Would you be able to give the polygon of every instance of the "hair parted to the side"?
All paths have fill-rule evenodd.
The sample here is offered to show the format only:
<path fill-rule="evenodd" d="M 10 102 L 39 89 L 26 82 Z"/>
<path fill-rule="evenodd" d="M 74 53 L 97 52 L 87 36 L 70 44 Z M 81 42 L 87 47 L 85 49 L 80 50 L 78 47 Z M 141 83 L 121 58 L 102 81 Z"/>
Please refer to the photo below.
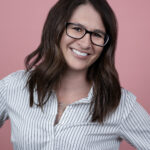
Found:
<path fill-rule="evenodd" d="M 26 84 L 29 90 L 30 96 L 30 106 L 32 107 L 34 103 L 34 90 L 36 90 L 38 95 L 38 106 L 42 108 L 47 101 L 50 96 L 53 89 L 60 83 L 61 77 L 67 66 L 66 62 L 60 49 L 60 41 L 63 33 L 65 29 L 65 23 L 69 21 L 74 11 L 78 6 L 83 4 L 90 3 L 100 15 L 104 24 L 106 32 L 109 35 L 110 39 L 108 43 L 104 48 L 100 56 L 96 62 L 90 66 L 88 70 L 87 77 L 88 80 L 93 82 L 93 97 L 90 109 L 90 111 L 92 114 L 92 122 L 96 122 L 103 123 L 107 116 L 115 110 L 119 104 L 121 95 L 121 89 L 118 74 L 115 67 L 115 53 L 117 38 L 117 23 L 116 18 L 113 11 L 109 5 L 106 0 L 59 0 L 51 9 L 49 13 L 45 22 L 42 34 L 41 42 L 38 48 L 26 57 L 25 62 L 26 69 L 26 73 L 30 72 L 28 77 L 27 84 Z"/>

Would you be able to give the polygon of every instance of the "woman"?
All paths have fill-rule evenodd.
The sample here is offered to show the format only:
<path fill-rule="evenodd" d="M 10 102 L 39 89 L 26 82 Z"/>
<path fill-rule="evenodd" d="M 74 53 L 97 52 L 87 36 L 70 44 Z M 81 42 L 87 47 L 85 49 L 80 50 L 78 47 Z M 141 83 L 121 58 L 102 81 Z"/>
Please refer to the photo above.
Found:
<path fill-rule="evenodd" d="M 59 0 L 50 11 L 44 26 L 41 42 L 39 46 L 34 52 L 27 56 L 25 61 L 26 67 L 26 71 L 19 71 L 9 75 L 0 81 L 0 124 L 1 126 L 8 117 L 11 121 L 12 135 L 11 139 L 15 150 L 95 150 L 99 149 L 106 150 L 114 150 L 119 149 L 119 145 L 122 139 L 125 139 L 138 149 L 146 150 L 150 149 L 150 118 L 148 114 L 136 101 L 136 97 L 131 93 L 120 86 L 118 75 L 114 65 L 114 58 L 117 36 L 117 25 L 115 16 L 111 8 L 105 0 Z"/>

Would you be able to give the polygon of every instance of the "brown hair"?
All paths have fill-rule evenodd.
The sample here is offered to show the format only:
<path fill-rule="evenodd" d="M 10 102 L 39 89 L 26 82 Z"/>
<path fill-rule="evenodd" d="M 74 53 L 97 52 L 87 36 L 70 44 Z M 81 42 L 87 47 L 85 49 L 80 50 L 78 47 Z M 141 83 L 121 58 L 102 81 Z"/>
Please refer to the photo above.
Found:
<path fill-rule="evenodd" d="M 110 39 L 108 43 L 104 48 L 100 56 L 96 62 L 90 66 L 88 70 L 87 77 L 88 80 L 94 82 L 93 93 L 93 97 L 90 109 L 92 114 L 92 122 L 97 121 L 101 123 L 105 120 L 106 116 L 113 112 L 119 104 L 121 95 L 121 89 L 118 74 L 115 68 L 115 63 L 114 61 L 116 44 L 117 40 L 117 23 L 116 18 L 111 8 L 106 0 L 59 0 L 51 9 L 47 17 L 43 30 L 42 35 L 41 42 L 38 48 L 26 57 L 25 62 L 26 72 L 30 72 L 27 83 L 27 86 L 29 90 L 30 96 L 30 106 L 32 107 L 34 103 L 34 99 L 33 94 L 35 88 L 38 94 L 38 106 L 42 108 L 45 103 L 47 102 L 52 90 L 60 83 L 61 75 L 65 70 L 67 66 L 62 53 L 60 49 L 60 42 L 62 34 L 65 29 L 65 23 L 70 19 L 73 12 L 79 5 L 89 3 L 94 7 L 101 16 L 107 33 Z"/>

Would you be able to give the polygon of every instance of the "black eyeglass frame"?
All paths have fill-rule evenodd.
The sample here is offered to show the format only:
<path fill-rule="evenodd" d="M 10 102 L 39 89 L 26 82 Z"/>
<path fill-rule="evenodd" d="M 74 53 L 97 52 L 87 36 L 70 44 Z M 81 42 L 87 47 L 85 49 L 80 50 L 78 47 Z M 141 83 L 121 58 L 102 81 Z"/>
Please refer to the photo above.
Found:
<path fill-rule="evenodd" d="M 74 23 L 68 22 L 66 22 L 66 34 L 70 37 L 74 39 L 82 39 L 88 32 L 90 35 L 90 39 L 92 44 L 98 46 L 102 47 L 106 46 L 107 42 L 108 44 L 109 39 L 109 35 L 101 31 L 101 32 L 104 36 L 104 45 L 99 45 L 95 44 L 92 40 L 92 37 L 91 37 L 93 33 L 97 33 L 95 32 L 90 31 L 83 27 L 82 27 L 85 31 L 85 32 L 82 37 L 78 38 L 76 38 L 71 36 L 67 33 L 67 29 L 68 25 L 71 25 L 69 24 L 73 25 L 80 26 Z M 105 40 L 106 38 L 106 42 Z"/>

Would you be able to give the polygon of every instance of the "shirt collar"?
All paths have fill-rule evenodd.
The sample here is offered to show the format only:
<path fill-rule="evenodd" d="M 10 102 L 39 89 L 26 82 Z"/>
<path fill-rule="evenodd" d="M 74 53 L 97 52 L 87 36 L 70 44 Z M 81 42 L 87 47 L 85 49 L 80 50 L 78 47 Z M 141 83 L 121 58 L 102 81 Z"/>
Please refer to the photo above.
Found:
<path fill-rule="evenodd" d="M 89 92 L 87 97 L 81 99 L 73 103 L 74 104 L 87 103 L 91 103 L 93 95 L 93 86 L 92 86 Z"/>

